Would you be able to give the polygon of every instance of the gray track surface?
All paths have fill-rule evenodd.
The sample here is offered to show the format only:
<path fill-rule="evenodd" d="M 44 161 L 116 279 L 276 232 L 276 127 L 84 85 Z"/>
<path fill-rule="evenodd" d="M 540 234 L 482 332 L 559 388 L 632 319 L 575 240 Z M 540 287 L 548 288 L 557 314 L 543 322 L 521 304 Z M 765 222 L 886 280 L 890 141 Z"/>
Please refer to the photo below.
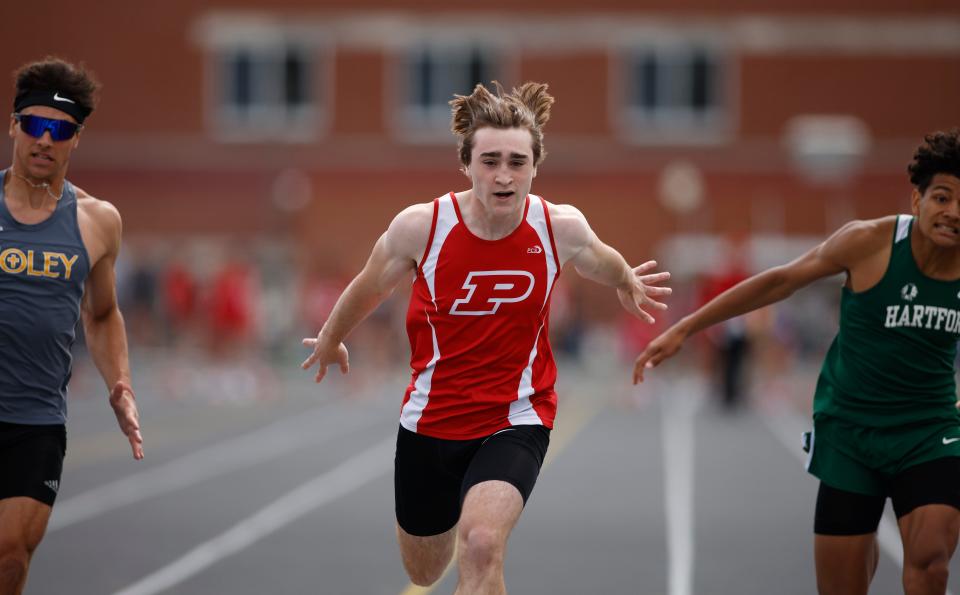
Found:
<path fill-rule="evenodd" d="M 673 454 L 663 452 L 672 403 L 690 403 L 679 415 L 689 421 L 692 489 L 689 594 L 813 594 L 812 519 L 817 484 L 787 445 L 800 442 L 791 429 L 804 421 L 797 413 L 724 415 L 703 398 L 698 383 L 667 372 L 637 393 L 629 387 L 626 367 L 593 369 L 561 367 L 561 408 L 546 467 L 509 544 L 506 572 L 508 591 L 521 594 L 684 594 L 671 582 L 665 486 Z M 170 400 L 157 382 L 140 391 L 147 459 L 133 462 L 103 397 L 75 393 L 70 410 L 68 454 L 59 498 L 50 530 L 33 560 L 27 594 L 117 594 L 224 532 L 290 492 L 395 435 L 400 400 L 406 380 L 401 372 L 375 378 L 355 364 L 351 376 L 317 386 L 296 370 L 279 373 L 273 398 L 238 401 L 204 398 Z M 186 594 L 265 594 L 398 595 L 410 585 L 401 567 L 394 536 L 391 451 L 384 451 L 360 486 L 340 494 L 160 592 Z M 901 594 L 898 566 L 884 553 L 871 594 Z M 89 500 L 107 509 L 96 513 L 77 513 L 84 494 L 107 486 L 134 499 L 109 505 L 108 490 Z M 434 593 L 453 593 L 455 570 L 440 582 Z M 954 559 L 950 587 L 957 594 L 960 568 Z"/>

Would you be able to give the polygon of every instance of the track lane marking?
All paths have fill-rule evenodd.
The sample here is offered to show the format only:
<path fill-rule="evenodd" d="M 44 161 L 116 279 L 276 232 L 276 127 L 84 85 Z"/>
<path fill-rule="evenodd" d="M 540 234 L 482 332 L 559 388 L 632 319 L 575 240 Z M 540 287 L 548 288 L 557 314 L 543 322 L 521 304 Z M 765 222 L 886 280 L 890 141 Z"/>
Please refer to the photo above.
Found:
<path fill-rule="evenodd" d="M 371 419 L 359 410 L 349 410 L 350 416 L 331 415 L 331 404 L 326 404 L 295 416 L 281 419 L 266 426 L 191 453 L 157 466 L 150 467 L 56 503 L 46 533 L 51 533 L 119 508 L 161 495 L 173 492 L 220 476 L 274 459 L 315 442 L 328 440 L 371 424 Z"/>
<path fill-rule="evenodd" d="M 659 399 L 662 422 L 661 429 L 664 483 L 664 501 L 666 516 L 666 536 L 668 555 L 668 595 L 691 595 L 692 588 L 695 540 L 694 533 L 694 418 L 702 400 L 699 396 L 700 391 L 682 390 Z"/>
<path fill-rule="evenodd" d="M 216 563 L 250 546 L 301 517 L 359 488 L 389 471 L 393 465 L 391 454 L 395 446 L 396 438 L 392 437 L 379 443 L 289 492 L 238 523 L 220 535 L 197 546 L 180 558 L 134 583 L 114 593 L 114 595 L 154 595 L 182 583 Z"/>

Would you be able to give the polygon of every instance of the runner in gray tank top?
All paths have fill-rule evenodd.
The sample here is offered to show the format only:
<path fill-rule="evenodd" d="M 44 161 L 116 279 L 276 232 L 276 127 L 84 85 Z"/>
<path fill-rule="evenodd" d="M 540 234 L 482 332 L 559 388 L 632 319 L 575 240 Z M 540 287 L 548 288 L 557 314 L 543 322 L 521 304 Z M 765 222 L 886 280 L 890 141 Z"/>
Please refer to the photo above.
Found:
<path fill-rule="evenodd" d="M 818 279 L 844 272 L 839 331 L 825 359 L 814 396 L 814 431 L 807 436 L 808 470 L 821 480 L 815 515 L 815 557 L 818 589 L 821 594 L 866 594 L 878 560 L 876 533 L 886 498 L 892 499 L 904 546 L 903 585 L 909 595 L 942 594 L 946 591 L 949 562 L 956 548 L 960 529 L 960 416 L 956 408 L 955 363 L 960 332 L 960 130 L 927 134 L 908 169 L 914 189 L 911 196 L 912 214 L 848 223 L 820 245 L 794 261 L 745 280 L 680 321 L 651 342 L 635 362 L 634 381 L 642 381 L 644 372 L 675 354 L 688 336 L 709 326 L 781 300 Z"/>
<path fill-rule="evenodd" d="M 88 349 L 107 386 L 111 406 L 136 459 L 143 459 L 138 413 L 130 381 L 125 329 L 116 299 L 114 266 L 120 246 L 121 220 L 116 208 L 83 192 L 65 179 L 69 158 L 78 141 L 83 121 L 92 111 L 97 84 L 87 72 L 61 60 L 50 59 L 25 65 L 16 72 L 16 94 L 8 131 L 13 141 L 12 166 L 0 173 L 0 595 L 20 594 L 25 584 L 29 562 L 44 533 L 59 486 L 66 445 L 66 400 L 77 321 L 83 321 Z"/>

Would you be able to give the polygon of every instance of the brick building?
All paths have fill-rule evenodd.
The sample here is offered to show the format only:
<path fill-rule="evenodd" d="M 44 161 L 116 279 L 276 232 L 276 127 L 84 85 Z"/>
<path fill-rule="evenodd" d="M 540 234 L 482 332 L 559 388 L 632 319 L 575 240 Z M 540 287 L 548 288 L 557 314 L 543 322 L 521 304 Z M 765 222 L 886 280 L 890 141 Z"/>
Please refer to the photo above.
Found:
<path fill-rule="evenodd" d="M 37 19 L 38 6 L 6 6 L 0 19 L 0 72 L 49 53 L 88 64 L 104 83 L 102 100 L 71 163 L 71 179 L 121 208 L 127 235 L 176 239 L 201 234 L 243 240 L 266 237 L 293 238 L 303 266 L 323 271 L 355 270 L 393 214 L 403 206 L 464 186 L 448 126 L 450 93 L 467 91 L 475 80 L 498 79 L 508 86 L 528 79 L 548 82 L 557 100 L 546 134 L 547 157 L 533 190 L 556 202 L 573 202 L 585 212 L 598 233 L 634 261 L 653 253 L 668 236 L 751 234 L 775 236 L 822 235 L 849 217 L 868 217 L 908 208 L 905 165 L 923 132 L 960 125 L 960 8 L 954 0 L 818 0 L 706 2 L 702 0 L 596 0 L 588 4 L 566 0 L 518 5 L 497 0 L 477 5 L 426 0 L 406 3 L 366 0 L 252 2 L 245 0 L 80 3 L 51 0 L 41 5 L 50 18 Z M 8 142 L 0 147 L 0 159 L 9 163 Z M 9 84 L 0 100 L 13 103 Z"/>

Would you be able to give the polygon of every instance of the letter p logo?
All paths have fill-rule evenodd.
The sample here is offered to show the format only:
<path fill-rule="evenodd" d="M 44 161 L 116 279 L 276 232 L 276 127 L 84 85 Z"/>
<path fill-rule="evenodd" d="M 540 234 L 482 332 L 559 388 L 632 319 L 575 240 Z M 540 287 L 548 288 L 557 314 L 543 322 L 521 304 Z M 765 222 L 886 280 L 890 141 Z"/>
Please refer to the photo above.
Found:
<path fill-rule="evenodd" d="M 462 288 L 468 290 L 466 297 L 456 300 L 450 310 L 450 314 L 456 315 L 475 316 L 490 315 L 496 313 L 502 303 L 515 303 L 525 300 L 531 293 L 535 283 L 534 277 L 529 271 L 488 271 L 470 272 Z"/>

